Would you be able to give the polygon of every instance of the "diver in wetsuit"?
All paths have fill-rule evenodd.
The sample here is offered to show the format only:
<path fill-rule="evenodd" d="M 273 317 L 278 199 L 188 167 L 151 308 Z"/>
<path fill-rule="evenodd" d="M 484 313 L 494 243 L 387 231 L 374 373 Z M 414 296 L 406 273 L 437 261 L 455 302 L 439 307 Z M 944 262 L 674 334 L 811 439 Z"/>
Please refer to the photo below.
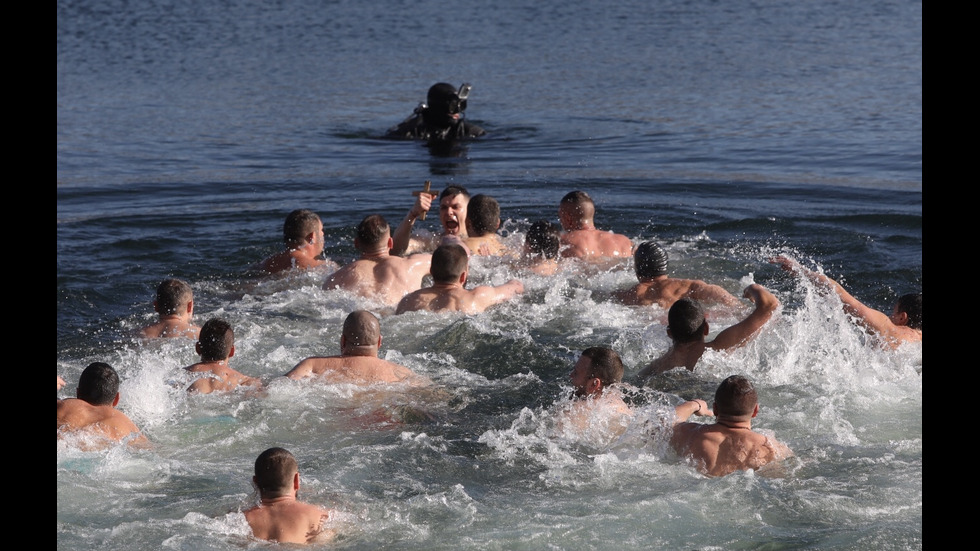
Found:
<path fill-rule="evenodd" d="M 464 83 L 458 90 L 448 83 L 438 83 L 429 88 L 427 102 L 419 105 L 408 119 L 387 131 L 384 137 L 395 139 L 417 139 L 426 140 L 430 145 L 441 144 L 484 135 L 486 132 L 483 128 L 465 121 L 463 113 L 467 105 L 467 100 L 471 86 Z"/>

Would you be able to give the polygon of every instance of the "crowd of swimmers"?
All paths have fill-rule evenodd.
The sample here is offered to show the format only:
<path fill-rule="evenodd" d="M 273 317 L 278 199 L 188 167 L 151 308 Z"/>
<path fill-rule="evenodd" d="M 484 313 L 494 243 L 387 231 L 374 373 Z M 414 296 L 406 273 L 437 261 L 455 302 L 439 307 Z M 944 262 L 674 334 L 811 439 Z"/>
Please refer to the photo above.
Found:
<path fill-rule="evenodd" d="M 558 204 L 558 225 L 543 219 L 529 225 L 521 250 L 514 250 L 500 239 L 500 204 L 487 194 L 470 195 L 464 186 L 450 185 L 440 192 L 415 192 L 415 203 L 394 230 L 380 214 L 365 215 L 354 231 L 353 244 L 359 257 L 343 267 L 324 257 L 323 220 L 310 208 L 290 211 L 283 225 L 284 249 L 255 264 L 251 269 L 269 275 L 314 268 L 329 268 L 323 289 L 341 289 L 385 306 L 394 316 L 414 311 L 478 313 L 523 294 L 525 285 L 517 278 L 498 285 L 467 285 L 472 255 L 495 255 L 530 273 L 546 277 L 583 264 L 608 268 L 631 258 L 638 282 L 633 287 L 614 292 L 611 299 L 627 306 L 666 308 L 669 349 L 638 372 L 636 385 L 676 367 L 694 371 L 706 349 L 729 350 L 741 347 L 757 336 L 781 304 L 771 292 L 757 283 L 746 286 L 741 295 L 753 305 L 739 320 L 708 341 L 707 308 L 744 309 L 744 302 L 720 286 L 700 280 L 669 277 L 667 252 L 655 241 L 634 244 L 627 236 L 595 227 L 596 204 L 584 190 L 567 193 Z M 676 405 L 669 442 L 674 451 L 706 476 L 722 476 L 741 470 L 778 472 L 778 465 L 794 452 L 773 437 L 752 430 L 752 420 L 759 412 L 758 396 L 751 380 L 737 373 L 722 380 L 711 401 L 696 398 Z M 231 367 L 235 344 L 232 324 L 216 316 L 198 327 L 194 322 L 194 297 L 191 285 L 178 279 L 167 279 L 159 284 L 153 304 L 159 319 L 141 330 L 141 338 L 193 338 L 200 361 L 184 368 L 191 380 L 186 391 L 201 394 L 237 391 L 261 395 L 264 383 Z M 257 539 L 305 544 L 333 537 L 326 523 L 332 511 L 296 500 L 300 477 L 296 458 L 286 449 L 277 447 L 263 451 L 255 461 L 254 483 L 261 501 L 243 512 Z M 406 367 L 378 357 L 382 341 L 379 318 L 365 308 L 351 312 L 344 321 L 337 355 L 305 358 L 283 376 L 293 379 L 314 379 L 328 383 L 432 385 L 432 381 Z M 58 439 L 86 435 L 73 441 L 87 450 L 121 441 L 142 449 L 152 444 L 117 406 L 120 401 L 118 372 L 105 362 L 94 362 L 83 370 L 77 383 L 75 398 L 58 399 Z M 624 365 L 616 350 L 596 345 L 583 351 L 568 376 L 577 398 L 567 404 L 559 417 L 565 426 L 583 428 L 598 412 L 610 419 L 610 430 L 625 430 L 634 411 L 622 396 Z M 864 305 L 829 276 L 806 268 L 789 256 L 776 256 L 770 260 L 788 273 L 807 278 L 837 297 L 853 321 L 864 329 L 874 345 L 890 350 L 922 338 L 921 292 L 902 295 L 888 314 Z M 392 137 L 432 138 L 431 124 L 453 125 L 452 132 L 472 136 L 482 135 L 483 129 L 459 121 L 469 88 L 444 85 L 431 88 L 427 105 L 391 132 Z M 414 232 L 414 224 L 436 205 L 442 230 L 437 233 Z M 711 423 L 690 421 L 692 416 L 714 418 Z M 434 116 L 435 106 L 454 112 Z M 58 391 L 67 385 L 59 373 Z"/>

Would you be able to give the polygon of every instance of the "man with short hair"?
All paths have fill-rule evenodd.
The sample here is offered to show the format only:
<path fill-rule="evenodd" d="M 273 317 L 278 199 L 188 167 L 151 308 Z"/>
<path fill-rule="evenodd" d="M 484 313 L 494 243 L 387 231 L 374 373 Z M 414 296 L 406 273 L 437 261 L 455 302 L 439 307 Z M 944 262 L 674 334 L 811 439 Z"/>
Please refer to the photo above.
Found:
<path fill-rule="evenodd" d="M 235 355 L 234 332 L 229 322 L 219 318 L 212 318 L 207 321 L 203 327 L 196 345 L 196 350 L 202 361 L 184 368 L 187 372 L 205 374 L 189 385 L 187 392 L 203 394 L 215 392 L 231 392 L 241 385 L 261 390 L 262 384 L 258 378 L 247 376 L 229 366 L 229 358 Z"/>
<path fill-rule="evenodd" d="M 618 258 L 626 258 L 632 254 L 633 246 L 632 241 L 624 235 L 596 229 L 594 222 L 595 205 L 591 197 L 585 191 L 573 191 L 564 196 L 559 205 L 559 219 L 564 232 L 561 237 L 563 247 L 561 252 L 562 256 L 594 261 L 609 260 L 609 257 Z"/>
<path fill-rule="evenodd" d="M 465 242 L 469 249 L 475 254 L 487 256 L 517 256 L 502 241 L 500 236 L 497 232 L 501 224 L 499 203 L 493 197 L 483 194 L 476 194 L 468 202 L 466 219 L 467 235 Z"/>
<path fill-rule="evenodd" d="M 431 253 L 416 253 L 403 257 L 391 255 L 390 250 L 393 244 L 389 224 L 379 213 L 367 216 L 359 223 L 354 240 L 354 245 L 360 253 L 360 258 L 339 269 L 329 276 L 323 285 L 323 289 L 344 289 L 363 297 L 375 299 L 388 306 L 396 306 L 404 295 L 421 287 L 424 277 L 428 274 L 431 261 Z"/>
<path fill-rule="evenodd" d="M 593 427 L 602 427 L 604 440 L 609 440 L 618 436 L 626 430 L 634 413 L 624 400 L 619 387 L 622 381 L 624 370 L 623 362 L 617 352 L 608 347 L 594 346 L 583 351 L 569 375 L 573 388 L 572 401 L 564 406 L 558 417 L 558 427 L 566 432 L 569 428 L 576 433 L 581 434 Z"/>
<path fill-rule="evenodd" d="M 877 343 L 884 348 L 895 349 L 907 342 L 922 342 L 922 292 L 903 295 L 897 300 L 890 315 L 867 306 L 854 297 L 837 282 L 826 275 L 804 268 L 794 259 L 781 255 L 773 258 L 771 262 L 778 265 L 787 272 L 802 275 L 827 289 L 834 291 L 841 300 L 844 310 L 856 319 L 857 323 L 877 339 Z"/>
<path fill-rule="evenodd" d="M 312 356 L 301 361 L 284 376 L 297 380 L 312 377 L 316 377 L 325 382 L 336 383 L 374 384 L 379 383 L 407 383 L 412 386 L 419 386 L 431 384 L 428 378 L 416 374 L 407 368 L 379 357 L 382 337 L 378 318 L 370 312 L 363 310 L 355 310 L 345 318 L 340 342 L 341 354 L 336 356 Z"/>
<path fill-rule="evenodd" d="M 560 230 L 558 226 L 547 220 L 538 220 L 532 224 L 527 231 L 523 248 L 523 254 L 518 264 L 523 267 L 538 275 L 547 276 L 555 275 L 560 270 Z"/>
<path fill-rule="evenodd" d="M 146 338 L 165 338 L 180 337 L 197 338 L 201 328 L 192 322 L 194 306 L 194 298 L 193 291 L 190 285 L 181 279 L 169 278 L 164 280 L 158 285 L 153 306 L 159 317 L 158 322 L 141 329 L 142 336 Z"/>
<path fill-rule="evenodd" d="M 524 292 L 524 284 L 518 280 L 513 279 L 499 286 L 480 285 L 470 290 L 465 288 L 468 272 L 468 253 L 461 245 L 453 244 L 440 245 L 433 253 L 430 270 L 433 280 L 433 285 L 410 293 L 401 299 L 396 309 L 396 314 L 420 310 L 435 312 L 457 311 L 472 314 L 481 312 L 494 305 L 503 302 Z"/>
<path fill-rule="evenodd" d="M 243 512 L 254 536 L 259 539 L 281 543 L 296 543 L 300 544 L 329 542 L 336 536 L 335 532 L 324 527 L 333 511 L 315 505 L 302 502 L 297 499 L 300 482 L 298 464 L 292 453 L 282 447 L 272 447 L 263 452 L 255 459 L 253 482 L 259 493 L 261 503 Z"/>
<path fill-rule="evenodd" d="M 448 185 L 439 195 L 439 212 L 442 234 L 423 237 L 412 237 L 412 229 L 416 220 L 430 209 L 432 200 L 436 196 L 434 193 L 418 192 L 416 201 L 393 235 L 393 245 L 391 249 L 391 254 L 396 255 L 418 252 L 429 252 L 436 248 L 442 237 L 447 236 L 456 236 L 465 241 L 467 237 L 466 220 L 470 195 L 467 189 L 460 185 Z"/>
<path fill-rule="evenodd" d="M 711 410 L 704 400 L 697 399 L 685 402 L 675 407 L 675 419 L 670 444 L 677 453 L 693 460 L 697 469 L 705 475 L 715 477 L 724 476 L 738 470 L 756 469 L 761 474 L 775 474 L 774 465 L 764 470 L 766 466 L 794 455 L 790 448 L 770 437 L 751 430 L 751 421 L 759 412 L 758 394 L 748 378 L 741 375 L 732 375 L 724 380 L 717 388 Z M 716 416 L 716 423 L 708 424 L 687 422 L 692 414 L 700 416 Z"/>
<path fill-rule="evenodd" d="M 76 398 L 57 399 L 57 426 L 58 440 L 72 434 L 79 435 L 83 434 L 96 437 L 104 442 L 87 441 L 81 444 L 83 448 L 88 449 L 105 447 L 113 442 L 124 441 L 135 447 L 148 447 L 149 442 L 136 425 L 122 412 L 116 408 L 120 399 L 119 387 L 120 379 L 115 369 L 103 362 L 93 362 L 82 371 L 76 391 Z"/>
<path fill-rule="evenodd" d="M 759 284 L 751 284 L 744 289 L 743 296 L 755 304 L 754 309 L 741 321 L 723 330 L 711 342 L 706 342 L 705 338 L 709 333 L 709 326 L 703 307 L 698 301 L 687 297 L 676 300 L 669 310 L 667 333 L 672 342 L 671 347 L 661 356 L 653 361 L 636 375 L 641 384 L 647 377 L 681 366 L 693 371 L 706 349 L 727 350 L 743 346 L 757 335 L 779 305 L 779 300 L 770 292 Z"/>
<path fill-rule="evenodd" d="M 741 306 L 740 300 L 720 286 L 693 279 L 673 278 L 668 276 L 668 254 L 658 243 L 647 241 L 638 245 L 633 255 L 635 273 L 640 283 L 629 289 L 617 291 L 612 295 L 615 300 L 626 305 L 657 305 L 665 309 L 669 308 L 677 299 L 685 297 L 697 300 L 703 304 L 718 304 L 728 307 Z"/>
<path fill-rule="evenodd" d="M 321 257 L 324 250 L 325 241 L 322 221 L 318 214 L 309 209 L 297 209 L 290 212 L 287 216 L 283 226 L 283 238 L 286 249 L 270 256 L 253 267 L 270 274 L 275 274 L 294 269 L 308 269 L 328 265 L 327 261 Z"/>

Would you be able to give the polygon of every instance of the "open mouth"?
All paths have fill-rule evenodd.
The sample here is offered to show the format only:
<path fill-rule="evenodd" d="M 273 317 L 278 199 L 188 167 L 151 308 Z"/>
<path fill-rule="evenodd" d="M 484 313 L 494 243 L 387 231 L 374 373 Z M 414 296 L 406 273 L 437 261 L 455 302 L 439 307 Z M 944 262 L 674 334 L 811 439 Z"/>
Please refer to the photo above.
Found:
<path fill-rule="evenodd" d="M 451 234 L 455 235 L 459 233 L 460 225 L 456 219 L 448 219 L 445 223 L 445 229 L 447 234 Z"/>

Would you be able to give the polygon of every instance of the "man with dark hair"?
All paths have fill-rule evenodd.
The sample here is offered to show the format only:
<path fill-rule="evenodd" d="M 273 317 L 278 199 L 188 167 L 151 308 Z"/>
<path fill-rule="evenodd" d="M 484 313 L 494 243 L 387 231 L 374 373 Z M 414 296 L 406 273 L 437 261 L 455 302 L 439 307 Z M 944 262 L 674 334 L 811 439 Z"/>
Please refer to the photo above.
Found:
<path fill-rule="evenodd" d="M 93 436 L 105 441 L 102 442 L 85 441 L 81 447 L 88 449 L 104 447 L 114 441 L 127 441 L 131 446 L 146 447 L 150 443 L 134 423 L 123 413 L 116 408 L 120 399 L 119 387 L 120 381 L 118 374 L 110 365 L 102 362 L 92 362 L 81 374 L 76 391 L 76 397 L 57 401 L 57 427 L 58 439 L 62 439 L 70 434 Z"/>
<path fill-rule="evenodd" d="M 632 255 L 633 243 L 627 236 L 608 231 L 598 230 L 594 224 L 595 204 L 591 197 L 584 191 L 573 191 L 564 196 L 559 205 L 559 219 L 564 232 L 561 237 L 563 247 L 561 251 L 562 256 L 591 260 L 608 260 L 609 257 L 624 258 Z"/>
<path fill-rule="evenodd" d="M 225 320 L 218 318 L 212 318 L 206 322 L 201 331 L 199 339 L 196 344 L 196 350 L 202 361 L 184 368 L 187 372 L 208 374 L 197 379 L 187 388 L 188 392 L 205 394 L 217 391 L 222 392 L 229 392 L 240 386 L 252 387 L 256 389 L 262 389 L 262 383 L 258 378 L 247 376 L 230 367 L 229 360 L 235 354 L 234 333 L 230 324 Z"/>
<path fill-rule="evenodd" d="M 282 447 L 273 447 L 262 452 L 255 461 L 253 482 L 259 493 L 260 500 L 259 504 L 243 512 L 254 536 L 259 539 L 281 543 L 323 543 L 331 541 L 337 534 L 324 526 L 333 512 L 318 506 L 302 502 L 297 499 L 300 482 L 298 464 L 292 453 Z"/>
<path fill-rule="evenodd" d="M 390 255 L 390 250 L 393 243 L 388 222 L 379 213 L 366 216 L 359 224 L 354 239 L 354 245 L 360 253 L 360 258 L 336 271 L 328 277 L 323 286 L 324 290 L 344 289 L 360 296 L 377 300 L 388 306 L 394 307 L 407 293 L 421 288 L 424 277 L 428 274 L 431 261 L 431 253 L 417 253 L 403 257 Z"/>
<path fill-rule="evenodd" d="M 704 340 L 710 331 L 703 307 L 698 301 L 686 297 L 675 301 L 668 311 L 668 326 L 666 331 L 672 342 L 671 347 L 660 357 L 654 360 L 637 374 L 637 379 L 641 384 L 647 377 L 681 366 L 693 371 L 706 349 L 727 350 L 741 347 L 756 336 L 765 323 L 769 320 L 780 303 L 774 295 L 759 284 L 751 284 L 744 289 L 743 296 L 755 304 L 755 308 L 741 321 L 723 330 L 710 343 Z"/>
<path fill-rule="evenodd" d="M 396 126 L 389 129 L 385 135 L 386 138 L 397 139 L 415 139 L 426 140 L 431 147 L 466 139 L 483 136 L 487 132 L 482 128 L 464 120 L 470 88 L 469 84 L 464 84 L 458 89 L 449 83 L 441 82 L 431 86 L 427 94 L 427 101 L 416 108 L 412 116 Z"/>
<path fill-rule="evenodd" d="M 283 225 L 283 237 L 285 249 L 265 259 L 256 265 L 254 269 L 273 274 L 293 269 L 307 269 L 327 265 L 327 261 L 321 257 L 324 250 L 325 241 L 322 221 L 318 214 L 309 209 L 295 209 L 288 214 Z"/>
<path fill-rule="evenodd" d="M 497 232 L 501 224 L 499 203 L 493 197 L 483 194 L 477 194 L 472 197 L 468 203 L 466 221 L 467 235 L 465 242 L 468 248 L 475 254 L 487 256 L 497 256 L 501 255 L 516 256 L 502 241 L 500 236 Z"/>
<path fill-rule="evenodd" d="M 836 281 L 825 275 L 805 268 L 793 259 L 781 255 L 771 259 L 772 263 L 777 264 L 788 273 L 801 274 L 815 283 L 835 292 L 841 300 L 844 310 L 856 319 L 858 324 L 875 337 L 880 345 L 886 348 L 895 349 L 907 342 L 922 342 L 922 292 L 903 295 L 896 302 L 890 315 L 867 306 L 854 297 Z"/>
<path fill-rule="evenodd" d="M 430 270 L 433 280 L 433 285 L 408 294 L 399 302 L 395 314 L 421 310 L 436 312 L 458 311 L 472 314 L 481 312 L 493 305 L 509 300 L 524 291 L 524 285 L 519 280 L 513 279 L 499 286 L 480 285 L 470 290 L 465 288 L 468 272 L 468 255 L 463 246 L 455 244 L 440 245 L 433 253 Z"/>
<path fill-rule="evenodd" d="M 692 460 L 699 471 L 706 475 L 715 477 L 727 475 L 737 470 L 756 470 L 763 474 L 774 474 L 774 468 L 762 469 L 770 464 L 791 457 L 794 453 L 786 446 L 771 437 L 751 430 L 751 420 L 757 416 L 759 409 L 758 396 L 751 382 L 743 375 L 732 375 L 724 380 L 717 388 L 711 410 L 706 401 L 698 399 L 685 402 L 675 407 L 675 419 L 670 444 L 677 453 Z M 711 424 L 688 422 L 691 414 L 701 416 L 716 416 L 716 422 Z"/>
<path fill-rule="evenodd" d="M 407 368 L 379 357 L 382 338 L 379 319 L 373 313 L 363 310 L 355 310 L 345 318 L 340 343 L 341 354 L 336 356 L 316 356 L 307 358 L 299 362 L 292 370 L 285 374 L 287 378 L 298 380 L 310 377 L 316 377 L 325 382 L 334 383 L 373 384 L 378 383 L 407 383 L 413 386 L 420 386 L 432 384 L 428 378 L 418 375 Z"/>
<path fill-rule="evenodd" d="M 197 338 L 201 327 L 192 323 L 194 304 L 194 297 L 192 287 L 181 279 L 169 278 L 162 281 L 157 288 L 155 301 L 153 301 L 154 309 L 158 314 L 159 321 L 140 330 L 144 338 L 172 337 L 182 337 Z"/>
<path fill-rule="evenodd" d="M 608 347 L 594 346 L 583 351 L 569 375 L 573 388 L 572 401 L 566 404 L 558 415 L 558 425 L 561 430 L 581 434 L 593 427 L 601 427 L 603 431 L 603 439 L 607 440 L 616 437 L 626 430 L 633 415 L 633 411 L 625 402 L 619 387 L 622 381 L 624 370 L 623 362 L 617 352 Z"/>
<path fill-rule="evenodd" d="M 612 295 L 615 300 L 625 305 L 658 305 L 662 308 L 668 308 L 678 299 L 684 297 L 695 299 L 704 304 L 718 304 L 729 307 L 741 306 L 741 302 L 736 297 L 720 286 L 693 279 L 672 278 L 668 276 L 668 254 L 658 243 L 647 241 L 638 245 L 633 255 L 635 273 L 640 283 L 629 289 L 617 291 Z"/>
<path fill-rule="evenodd" d="M 544 220 L 538 220 L 531 225 L 526 233 L 521 264 L 534 273 L 547 276 L 556 274 L 559 269 L 560 247 L 560 229 L 550 221 Z"/>
<path fill-rule="evenodd" d="M 415 252 L 426 252 L 434 250 L 443 236 L 455 236 L 465 241 L 467 237 L 467 213 L 470 195 L 467 189 L 460 185 L 449 185 L 438 194 L 439 200 L 439 215 L 442 228 L 442 233 L 438 235 L 430 235 L 423 237 L 412 237 L 412 229 L 416 219 L 426 213 L 431 207 L 432 199 L 437 195 L 426 192 L 418 192 L 416 201 L 393 235 L 393 243 L 390 254 L 399 255 Z"/>

